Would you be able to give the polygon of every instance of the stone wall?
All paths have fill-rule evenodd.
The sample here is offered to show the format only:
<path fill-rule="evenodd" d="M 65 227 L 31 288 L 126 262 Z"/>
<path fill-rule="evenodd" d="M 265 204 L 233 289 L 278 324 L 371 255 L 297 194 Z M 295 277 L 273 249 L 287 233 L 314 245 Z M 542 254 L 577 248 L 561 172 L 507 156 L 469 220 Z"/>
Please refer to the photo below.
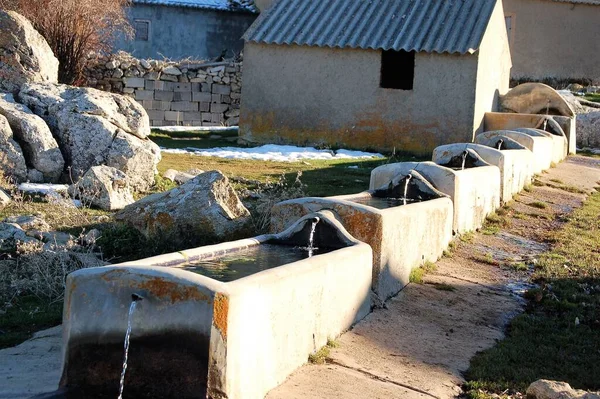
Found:
<path fill-rule="evenodd" d="M 84 85 L 107 91 L 129 95 L 139 102 L 148 112 L 152 126 L 238 126 L 241 91 L 241 77 L 242 63 L 231 61 L 205 63 L 186 61 L 176 62 L 136 59 L 125 53 L 120 52 L 107 58 L 99 57 L 91 60 L 85 72 L 85 80 Z"/>

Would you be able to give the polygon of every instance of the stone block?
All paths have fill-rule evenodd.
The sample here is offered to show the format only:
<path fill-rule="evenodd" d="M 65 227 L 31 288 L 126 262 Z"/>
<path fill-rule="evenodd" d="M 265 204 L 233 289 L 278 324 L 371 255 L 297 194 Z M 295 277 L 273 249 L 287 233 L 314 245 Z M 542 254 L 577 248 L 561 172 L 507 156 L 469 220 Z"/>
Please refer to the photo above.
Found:
<path fill-rule="evenodd" d="M 153 100 L 154 98 L 154 91 L 144 90 L 136 90 L 135 95 L 135 99 L 138 100 Z"/>
<path fill-rule="evenodd" d="M 184 112 L 183 118 L 184 122 L 187 121 L 201 121 L 202 119 L 202 114 L 199 112 Z"/>
<path fill-rule="evenodd" d="M 198 102 L 180 101 L 178 102 L 172 102 L 171 105 L 171 110 L 174 111 L 193 111 L 197 112 L 198 110 Z"/>
<path fill-rule="evenodd" d="M 229 95 L 231 92 L 231 87 L 227 85 L 213 84 L 212 87 L 212 93 L 217 94 Z"/>
<path fill-rule="evenodd" d="M 144 79 L 156 81 L 160 79 L 160 75 L 161 76 L 159 72 L 150 72 L 144 75 Z"/>
<path fill-rule="evenodd" d="M 166 111 L 165 110 L 164 115 L 166 121 L 174 121 L 172 122 L 182 121 L 183 119 L 183 114 L 182 112 L 172 111 Z"/>
<path fill-rule="evenodd" d="M 211 113 L 211 121 L 215 123 L 220 123 L 224 122 L 224 117 L 222 113 Z"/>
<path fill-rule="evenodd" d="M 156 81 L 148 80 L 146 80 L 145 83 L 145 90 L 154 90 L 156 89 L 155 85 Z"/>
<path fill-rule="evenodd" d="M 132 77 L 128 77 L 123 79 L 126 87 L 138 88 L 142 88 L 142 90 L 145 86 L 145 80 L 144 78 Z"/>
<path fill-rule="evenodd" d="M 198 102 L 203 102 L 210 103 L 212 99 L 212 95 L 210 93 L 198 92 L 192 92 L 192 100 Z"/>
<path fill-rule="evenodd" d="M 230 107 L 226 104 L 220 104 L 212 103 L 211 106 L 211 112 L 214 113 L 222 113 L 226 112 L 229 108 Z"/>
<path fill-rule="evenodd" d="M 230 96 L 226 95 L 221 95 L 221 102 L 227 104 L 231 104 L 231 100 L 232 101 Z"/>
<path fill-rule="evenodd" d="M 171 108 L 171 101 L 155 101 L 155 103 L 159 103 L 160 104 L 160 108 L 158 108 L 165 111 L 169 111 Z"/>
<path fill-rule="evenodd" d="M 172 82 L 164 82 L 163 85 L 163 90 L 166 91 L 174 91 L 174 86 L 175 88 L 176 83 Z"/>
<path fill-rule="evenodd" d="M 178 91 L 174 92 L 174 101 L 192 101 L 192 92 L 176 92 Z"/>
<path fill-rule="evenodd" d="M 201 83 L 201 91 L 204 92 L 211 92 L 212 86 L 212 84 L 210 83 Z"/>
<path fill-rule="evenodd" d="M 191 83 L 176 83 L 174 86 L 174 91 L 177 92 L 188 92 L 192 90 L 192 88 Z"/>
<path fill-rule="evenodd" d="M 219 94 L 212 94 L 211 97 L 211 102 L 214 103 L 221 103 L 221 95 Z"/>
<path fill-rule="evenodd" d="M 158 101 L 173 101 L 174 97 L 174 93 L 171 91 L 164 91 L 156 90 L 154 93 L 154 99 Z"/>
<path fill-rule="evenodd" d="M 151 121 L 152 120 L 164 120 L 165 116 L 165 111 L 157 110 L 147 110 L 147 113 Z"/>
<path fill-rule="evenodd" d="M 201 115 L 203 123 L 204 122 L 211 122 L 212 120 L 212 114 L 210 113 L 202 113 Z"/>
<path fill-rule="evenodd" d="M 210 102 L 200 102 L 199 105 L 199 111 L 202 112 L 210 112 Z"/>
<path fill-rule="evenodd" d="M 193 92 L 197 92 L 201 91 L 201 88 L 200 83 L 195 82 L 191 82 L 191 91 Z"/>
<path fill-rule="evenodd" d="M 212 122 L 204 122 L 203 120 L 202 125 L 203 126 L 208 126 L 210 127 L 221 126 L 221 124 Z"/>
<path fill-rule="evenodd" d="M 160 76 L 160 80 L 172 82 L 178 82 L 178 80 L 177 76 L 165 74 L 162 74 L 161 78 Z"/>

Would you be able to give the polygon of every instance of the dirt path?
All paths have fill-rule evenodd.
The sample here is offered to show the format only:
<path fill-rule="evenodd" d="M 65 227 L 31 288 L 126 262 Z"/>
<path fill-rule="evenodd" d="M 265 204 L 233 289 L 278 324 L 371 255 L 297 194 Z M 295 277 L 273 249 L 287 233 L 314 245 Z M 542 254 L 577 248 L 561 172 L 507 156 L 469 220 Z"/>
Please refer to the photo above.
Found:
<path fill-rule="evenodd" d="M 471 242 L 460 242 L 451 258 L 447 257 L 437 262 L 437 271 L 425 277 L 423 285 L 411 284 L 397 297 L 387 303 L 388 309 L 377 310 L 338 340 L 340 347 L 332 350 L 328 365 L 307 365 L 297 371 L 282 385 L 269 393 L 267 399 L 326 398 L 451 398 L 460 393 L 463 380 L 462 373 L 468 368 L 470 359 L 479 351 L 489 348 L 502 338 L 505 325 L 521 308 L 523 301 L 517 293 L 526 287 L 527 272 L 516 272 L 505 264 L 533 263 L 538 255 L 550 247 L 545 241 L 553 230 L 560 228 L 562 216 L 582 205 L 585 195 L 545 186 L 537 186 L 530 192 L 522 192 L 511 206 L 519 213 L 510 212 L 509 223 L 494 235 L 475 234 Z M 572 157 L 538 178 L 548 184 L 573 186 L 590 193 L 600 184 L 600 159 Z M 528 205 L 537 202 L 548 204 L 542 209 Z"/>
<path fill-rule="evenodd" d="M 469 242 L 460 242 L 451 256 L 438 261 L 436 272 L 426 276 L 423 285 L 411 284 L 397 297 L 388 302 L 387 309 L 378 309 L 338 340 L 340 346 L 332 351 L 327 364 L 319 366 L 307 365 L 298 370 L 282 385 L 268 394 L 267 399 L 334 398 L 356 399 L 369 398 L 449 398 L 457 395 L 463 382 L 462 374 L 468 367 L 471 357 L 477 352 L 490 347 L 503 336 L 504 327 L 513 315 L 521 310 L 524 301 L 516 293 L 524 289 L 527 273 L 516 271 L 505 264 L 533 263 L 538 255 L 549 248 L 545 241 L 553 230 L 560 228 L 562 216 L 584 203 L 585 195 L 545 186 L 520 194 L 512 206 L 510 223 L 495 235 L 476 234 Z M 0 398 L 23 398 L 35 393 L 54 391 L 57 386 L 60 370 L 60 330 L 53 329 L 38 334 L 35 338 L 17 347 L 0 351 Z M 539 178 L 547 184 L 560 185 L 557 180 L 591 193 L 600 183 L 600 159 L 572 157 Z M 548 205 L 543 209 L 531 206 L 535 202 L 542 202 Z"/>

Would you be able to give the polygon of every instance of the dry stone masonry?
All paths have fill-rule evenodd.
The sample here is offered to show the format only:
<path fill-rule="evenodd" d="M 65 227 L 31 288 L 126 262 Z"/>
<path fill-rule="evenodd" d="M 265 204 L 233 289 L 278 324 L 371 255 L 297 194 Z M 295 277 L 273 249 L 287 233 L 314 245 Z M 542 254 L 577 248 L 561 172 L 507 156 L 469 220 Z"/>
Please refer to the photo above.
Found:
<path fill-rule="evenodd" d="M 187 62 L 183 61 L 178 63 L 153 60 L 139 60 L 126 53 L 121 52 L 108 57 L 99 57 L 91 60 L 86 71 L 86 86 L 131 96 L 146 109 L 152 126 L 234 126 L 238 124 L 241 93 L 241 62 L 228 61 L 213 63 Z"/>

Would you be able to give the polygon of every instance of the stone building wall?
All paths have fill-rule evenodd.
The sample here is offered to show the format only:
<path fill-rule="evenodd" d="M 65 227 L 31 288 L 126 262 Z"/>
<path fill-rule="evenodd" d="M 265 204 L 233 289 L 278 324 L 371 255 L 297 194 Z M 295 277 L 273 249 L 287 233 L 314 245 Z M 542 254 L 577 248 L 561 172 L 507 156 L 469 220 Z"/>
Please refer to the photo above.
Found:
<path fill-rule="evenodd" d="M 208 63 L 182 61 L 176 62 L 136 59 L 125 53 L 120 52 L 107 58 L 101 57 L 91 60 L 85 72 L 85 80 L 84 85 L 102 90 L 129 95 L 139 102 L 148 112 L 152 126 L 238 126 L 241 92 L 241 79 L 242 63 L 231 61 Z"/>

